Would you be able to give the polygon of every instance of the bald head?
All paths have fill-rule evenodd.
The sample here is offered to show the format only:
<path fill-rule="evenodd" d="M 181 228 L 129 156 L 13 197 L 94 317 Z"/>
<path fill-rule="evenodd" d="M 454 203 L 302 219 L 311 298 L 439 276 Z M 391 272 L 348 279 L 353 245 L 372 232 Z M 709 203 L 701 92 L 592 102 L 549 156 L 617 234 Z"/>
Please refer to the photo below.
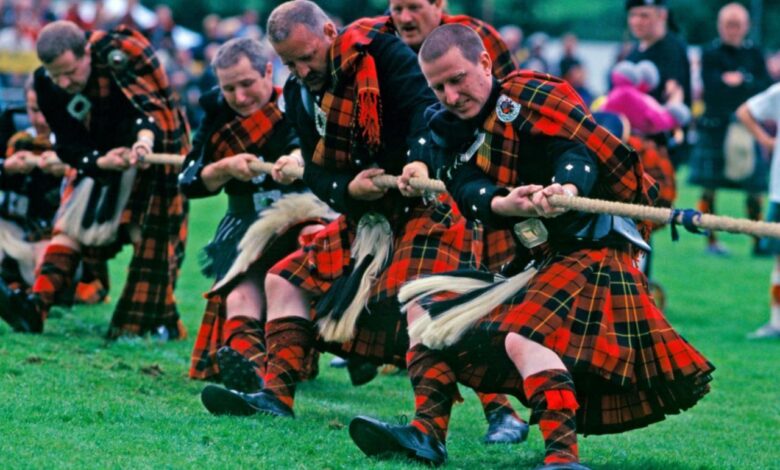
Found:
<path fill-rule="evenodd" d="M 459 50 L 463 57 L 473 64 L 478 62 L 482 53 L 487 53 L 482 41 L 478 34 L 472 29 L 466 26 L 459 24 L 449 24 L 438 27 L 431 32 L 423 43 L 419 53 L 419 61 L 427 63 L 437 60 L 446 54 L 449 50 L 454 48 Z"/>
<path fill-rule="evenodd" d="M 750 24 L 749 13 L 743 5 L 733 2 L 722 7 L 719 12 L 718 17 L 718 31 L 721 41 L 725 44 L 737 47 L 741 46 L 750 28 Z"/>
<path fill-rule="evenodd" d="M 294 0 L 282 4 L 273 10 L 267 22 L 267 32 L 269 39 L 272 43 L 280 43 L 286 40 L 294 28 L 299 25 L 303 26 L 310 32 L 322 38 L 325 25 L 332 22 L 325 12 L 316 4 L 308 0 Z"/>

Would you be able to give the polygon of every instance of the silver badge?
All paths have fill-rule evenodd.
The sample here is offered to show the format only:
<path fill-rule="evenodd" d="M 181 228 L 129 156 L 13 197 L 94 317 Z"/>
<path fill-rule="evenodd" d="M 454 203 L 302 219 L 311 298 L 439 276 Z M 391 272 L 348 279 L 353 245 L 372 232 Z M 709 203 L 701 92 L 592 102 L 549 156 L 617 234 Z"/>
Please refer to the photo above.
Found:
<path fill-rule="evenodd" d="M 121 71 L 125 69 L 127 65 L 128 61 L 128 57 L 126 53 L 119 49 L 115 49 L 110 51 L 108 55 L 108 65 L 115 71 Z"/>
<path fill-rule="evenodd" d="M 326 114 L 320 106 L 315 106 L 315 123 L 318 134 L 322 137 L 324 137 L 326 128 L 327 118 Z"/>
<path fill-rule="evenodd" d="M 80 94 L 76 94 L 69 102 L 66 108 L 67 111 L 72 117 L 81 122 L 85 120 L 90 111 L 91 107 L 91 103 L 84 95 Z"/>
<path fill-rule="evenodd" d="M 513 122 L 519 114 L 521 107 L 521 105 L 506 95 L 501 95 L 498 100 L 496 106 L 496 113 L 499 120 L 505 123 Z"/>
<path fill-rule="evenodd" d="M 546 242 L 548 238 L 548 232 L 542 221 L 537 218 L 530 218 L 514 225 L 513 230 L 521 244 L 527 248 L 533 248 Z"/>

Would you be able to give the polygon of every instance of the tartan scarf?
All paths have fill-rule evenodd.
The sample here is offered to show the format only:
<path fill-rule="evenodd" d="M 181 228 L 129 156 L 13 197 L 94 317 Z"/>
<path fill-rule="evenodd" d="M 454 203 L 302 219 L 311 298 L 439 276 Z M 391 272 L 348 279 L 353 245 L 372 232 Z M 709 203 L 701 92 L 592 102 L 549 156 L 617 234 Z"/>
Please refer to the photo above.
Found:
<path fill-rule="evenodd" d="M 170 86 L 167 76 L 149 41 L 141 33 L 121 25 L 112 31 L 96 31 L 90 34 L 89 41 L 91 48 L 93 73 L 96 73 L 98 98 L 107 98 L 110 93 L 110 81 L 114 81 L 136 109 L 145 115 L 154 118 L 157 127 L 162 133 L 156 137 L 160 152 L 186 154 L 190 144 L 188 123 L 179 106 L 178 99 Z M 115 66 L 110 65 L 111 54 L 116 50 L 124 53 L 126 63 Z"/>
<path fill-rule="evenodd" d="M 503 186 L 513 186 L 518 180 L 516 168 L 512 161 L 517 155 L 517 143 L 524 132 L 579 141 L 596 154 L 603 169 L 599 172 L 596 195 L 619 201 L 652 205 L 657 196 L 657 189 L 652 178 L 645 173 L 640 159 L 635 151 L 594 121 L 587 108 L 573 88 L 565 81 L 547 74 L 524 70 L 512 73 L 501 82 L 501 95 L 508 97 L 520 105 L 519 115 L 513 122 L 505 123 L 500 120 L 495 109 L 490 112 L 481 126 L 486 133 L 486 141 L 477 152 L 476 165 Z"/>
<path fill-rule="evenodd" d="M 345 168 L 350 160 L 351 150 L 355 144 L 364 145 L 372 155 L 377 153 L 381 146 L 381 103 L 379 85 L 374 58 L 365 51 L 377 33 L 373 26 L 374 19 L 363 19 L 350 24 L 334 41 L 329 50 L 329 67 L 331 75 L 331 85 L 322 98 L 321 108 L 325 115 L 325 132 L 315 148 L 313 159 L 315 163 L 326 167 Z"/>
<path fill-rule="evenodd" d="M 238 115 L 212 134 L 210 141 L 214 161 L 246 152 L 250 149 L 260 150 L 271 137 L 277 125 L 284 117 L 278 106 L 278 98 L 282 92 L 276 87 L 269 102 L 258 110 L 246 117 Z"/>

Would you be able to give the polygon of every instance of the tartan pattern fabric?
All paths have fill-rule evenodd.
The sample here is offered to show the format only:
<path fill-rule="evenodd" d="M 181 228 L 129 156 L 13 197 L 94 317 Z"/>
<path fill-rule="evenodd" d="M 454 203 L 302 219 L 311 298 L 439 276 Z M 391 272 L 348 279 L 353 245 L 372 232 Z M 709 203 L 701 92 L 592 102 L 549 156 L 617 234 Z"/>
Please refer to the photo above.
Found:
<path fill-rule="evenodd" d="M 80 259 L 80 253 L 65 245 L 49 244 L 45 251 L 38 274 L 32 287 L 32 291 L 39 299 L 39 305 L 45 317 L 49 309 L 57 300 L 61 296 L 69 292 L 72 287 L 74 278 Z"/>
<path fill-rule="evenodd" d="M 259 376 L 262 377 L 262 371 L 265 366 L 265 339 L 264 326 L 261 321 L 251 318 L 238 316 L 227 319 L 224 324 L 223 331 L 223 340 L 224 344 L 230 347 L 255 364 Z"/>
<path fill-rule="evenodd" d="M 498 32 L 490 25 L 478 19 L 465 15 L 453 15 L 443 14 L 440 25 L 449 24 L 461 24 L 474 30 L 480 37 L 492 61 L 492 73 L 496 78 L 502 79 L 518 68 L 511 53 Z M 380 16 L 360 21 L 369 24 L 371 28 L 378 32 L 386 34 L 397 35 L 397 29 L 391 16 Z"/>
<path fill-rule="evenodd" d="M 483 248 L 480 231 L 451 208 L 455 205 L 441 203 L 413 208 L 403 227 L 396 230 L 392 258 L 388 266 L 378 278 L 373 288 L 370 302 L 376 302 L 395 297 L 404 283 L 426 274 L 442 273 L 458 269 L 476 269 L 481 262 Z M 350 258 L 350 248 L 355 237 L 356 225 L 342 215 L 329 224 L 315 236 L 311 243 L 278 263 L 269 271 L 282 277 L 316 297 L 321 296 L 329 290 L 335 280 L 351 271 Z"/>
<path fill-rule="evenodd" d="M 324 136 L 319 141 L 312 156 L 314 164 L 338 169 L 347 167 L 350 160 L 352 148 L 360 143 L 371 153 L 375 153 L 381 148 L 381 99 L 375 61 L 371 55 L 366 53 L 366 48 L 378 32 L 373 29 L 368 20 L 359 20 L 350 25 L 340 34 L 336 38 L 330 48 L 328 58 L 331 77 L 331 86 L 322 97 L 321 108 L 326 117 Z"/>
<path fill-rule="evenodd" d="M 655 205 L 665 207 L 672 207 L 677 195 L 675 172 L 667 151 L 664 147 L 660 147 L 651 139 L 643 139 L 638 136 L 633 136 L 628 139 L 628 144 L 634 148 L 638 153 L 642 162 L 645 171 L 654 179 L 658 186 L 658 198 Z"/>
<path fill-rule="evenodd" d="M 579 141 L 596 154 L 601 167 L 595 193 L 607 199 L 633 203 L 652 204 L 656 197 L 653 181 L 646 177 L 640 160 L 636 152 L 595 122 L 579 96 L 567 82 L 547 74 L 524 70 L 514 72 L 501 81 L 502 94 L 520 104 L 519 116 L 512 122 L 502 123 L 494 109 L 481 126 L 486 133 L 485 143 L 477 150 L 476 164 L 500 186 L 515 186 L 519 180 L 516 166 L 522 134 L 543 135 Z"/>
<path fill-rule="evenodd" d="M 406 360 L 405 355 L 409 345 L 409 341 L 405 316 L 400 311 L 400 307 L 395 299 L 389 299 L 381 303 L 369 305 L 368 309 L 361 314 L 358 320 L 353 339 L 344 343 L 325 342 L 318 336 L 317 341 L 317 348 L 345 358 L 356 357 L 364 359 L 377 365 L 392 364 L 400 368 L 406 368 Z"/>
<path fill-rule="evenodd" d="M 575 413 L 579 406 L 571 375 L 565 370 L 545 370 L 527 377 L 524 381 L 524 392 L 532 409 L 530 423 L 538 423 L 545 443 L 545 464 L 566 463 L 579 461 L 576 432 L 576 422 Z"/>
<path fill-rule="evenodd" d="M 495 414 L 509 414 L 521 421 L 523 421 L 516 413 L 509 401 L 506 395 L 494 393 L 486 393 L 477 391 L 476 394 L 482 406 L 486 419 Z"/>
<path fill-rule="evenodd" d="M 270 321 L 266 325 L 266 336 L 267 350 L 264 392 L 272 393 L 280 401 L 291 409 L 293 408 L 295 390 L 297 385 L 302 379 L 301 375 L 305 358 L 310 352 L 314 343 L 314 334 L 312 321 L 297 317 L 285 317 Z"/>
<path fill-rule="evenodd" d="M 173 292 L 183 255 L 186 236 L 187 204 L 178 189 L 176 168 L 169 165 L 156 165 L 149 169 L 138 172 L 129 201 L 122 214 L 122 224 L 135 224 L 141 228 L 141 242 L 135 244 L 125 287 L 117 304 L 109 332 L 109 337 L 116 337 L 126 333 L 143 334 L 162 326 L 181 332 Z M 155 137 L 155 151 L 185 155 L 189 147 L 189 127 L 162 66 L 148 40 L 132 29 L 121 26 L 110 32 L 98 31 L 91 34 L 89 40 L 93 59 L 92 64 L 96 87 L 85 90 L 85 94 L 97 100 L 105 99 L 111 91 L 110 82 L 116 83 L 127 98 L 139 112 L 154 119 Z M 128 58 L 122 67 L 108 66 L 110 53 L 116 50 L 122 51 Z"/>
<path fill-rule="evenodd" d="M 442 359 L 439 352 L 418 344 L 410 349 L 407 354 L 408 375 L 412 385 L 415 397 L 415 416 L 411 424 L 425 434 L 432 435 L 441 443 L 445 443 L 450 415 L 454 400 L 458 395 L 456 377 L 447 362 Z"/>
<path fill-rule="evenodd" d="M 216 358 L 216 353 L 224 344 L 223 333 L 226 316 L 223 300 L 218 296 L 207 297 L 207 303 L 193 347 L 189 371 L 189 378 L 200 380 L 219 380 L 219 369 Z"/>
<path fill-rule="evenodd" d="M 284 116 L 278 105 L 278 98 L 281 94 L 281 90 L 274 89 L 273 95 L 267 104 L 249 116 L 237 116 L 211 135 L 210 142 L 213 149 L 213 161 L 215 161 L 242 153 L 248 152 L 252 149 L 258 149 L 263 147 L 274 133 L 277 123 L 283 120 Z"/>
<path fill-rule="evenodd" d="M 708 392 L 713 366 L 672 328 L 649 294 L 646 279 L 635 266 L 629 253 L 613 248 L 576 250 L 570 253 L 558 253 L 545 260 L 536 275 L 523 290 L 481 319 L 470 332 L 450 349 L 449 356 L 459 379 L 475 389 L 490 392 L 517 393 L 519 375 L 504 351 L 503 341 L 506 333 L 515 332 L 549 348 L 560 357 L 578 385 L 577 431 L 588 434 L 615 433 L 648 425 L 693 406 Z"/>
<path fill-rule="evenodd" d="M 238 280 L 226 285 L 216 292 L 212 291 L 206 295 L 207 304 L 194 345 L 189 373 L 189 377 L 193 379 L 205 380 L 218 379 L 219 369 L 216 360 L 216 353 L 223 345 L 229 345 L 223 332 L 227 314 L 225 307 L 224 300 Z M 288 224 L 279 227 L 273 240 L 269 241 L 266 248 L 252 264 L 249 268 L 253 276 L 261 276 L 260 279 L 264 279 L 264 275 L 268 268 L 295 248 L 289 248 L 291 243 L 303 244 L 313 235 L 301 235 L 300 231 L 308 225 L 326 224 L 325 219 L 306 219 L 292 221 Z M 305 372 L 307 377 L 315 375 L 315 358 L 308 359 L 310 372 Z M 264 348 L 264 336 L 260 336 L 259 339 Z M 262 331 L 263 324 L 259 322 L 258 328 Z M 261 317 L 265 318 L 265 312 L 261 312 Z"/>

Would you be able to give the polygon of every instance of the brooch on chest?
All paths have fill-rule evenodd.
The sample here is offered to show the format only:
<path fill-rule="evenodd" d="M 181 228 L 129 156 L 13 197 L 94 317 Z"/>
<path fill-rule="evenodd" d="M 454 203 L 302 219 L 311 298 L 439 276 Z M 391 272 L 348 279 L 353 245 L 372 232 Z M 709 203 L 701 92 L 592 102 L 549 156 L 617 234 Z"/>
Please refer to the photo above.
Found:
<path fill-rule="evenodd" d="M 91 103 L 84 95 L 79 93 L 73 96 L 66 107 L 67 113 L 80 122 L 84 122 L 91 109 Z"/>
<path fill-rule="evenodd" d="M 325 136 L 325 132 L 327 120 L 327 116 L 320 106 L 315 106 L 315 113 L 314 113 L 316 129 L 321 138 Z"/>
<path fill-rule="evenodd" d="M 521 105 L 506 95 L 501 95 L 498 99 L 496 106 L 496 113 L 499 120 L 505 123 L 509 123 L 514 121 L 520 113 Z"/>

